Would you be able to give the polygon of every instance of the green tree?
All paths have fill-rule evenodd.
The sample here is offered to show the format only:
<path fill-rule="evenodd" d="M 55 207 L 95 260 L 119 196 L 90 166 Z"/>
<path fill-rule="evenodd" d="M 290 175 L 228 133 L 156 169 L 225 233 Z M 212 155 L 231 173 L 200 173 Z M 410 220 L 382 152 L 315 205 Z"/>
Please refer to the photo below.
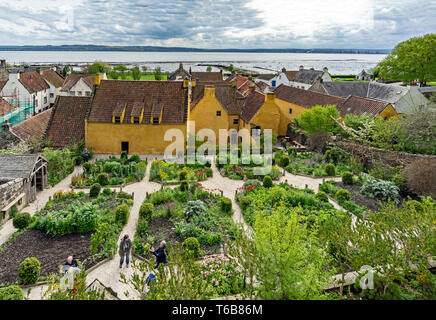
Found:
<path fill-rule="evenodd" d="M 303 112 L 298 119 L 298 123 L 300 127 L 304 129 L 308 134 L 310 136 L 317 132 L 338 133 L 340 129 L 338 125 L 332 117 L 336 119 L 339 118 L 339 113 L 335 105 L 329 105 L 325 107 L 320 106 L 316 106 L 308 110 Z"/>
<path fill-rule="evenodd" d="M 208 66 L 206 71 L 209 72 L 213 71 L 212 70 L 212 67 L 210 66 Z"/>
<path fill-rule="evenodd" d="M 111 69 L 111 68 L 106 62 L 100 61 L 95 61 L 92 65 L 88 66 L 87 72 L 90 74 L 104 73 L 108 73 Z"/>
<path fill-rule="evenodd" d="M 406 41 L 399 43 L 389 55 L 375 67 L 382 77 L 386 79 L 397 80 L 401 80 L 404 82 L 410 82 L 415 80 L 419 81 L 421 85 L 426 85 L 427 81 L 436 80 L 436 32 L 419 37 L 414 37 Z"/>
<path fill-rule="evenodd" d="M 154 71 L 154 74 L 155 80 L 159 81 L 162 80 L 162 74 L 161 69 L 160 67 L 156 67 Z"/>
<path fill-rule="evenodd" d="M 124 80 L 127 78 L 127 73 L 128 69 L 125 65 L 119 64 L 113 67 L 114 72 L 118 73 L 118 77 L 119 77 Z"/>
<path fill-rule="evenodd" d="M 142 73 L 145 74 L 147 73 L 148 67 L 144 65 L 145 66 L 141 66 Z"/>
<path fill-rule="evenodd" d="M 140 80 L 141 78 L 141 72 L 138 66 L 137 66 L 130 68 L 130 73 L 134 81 L 135 80 Z"/>

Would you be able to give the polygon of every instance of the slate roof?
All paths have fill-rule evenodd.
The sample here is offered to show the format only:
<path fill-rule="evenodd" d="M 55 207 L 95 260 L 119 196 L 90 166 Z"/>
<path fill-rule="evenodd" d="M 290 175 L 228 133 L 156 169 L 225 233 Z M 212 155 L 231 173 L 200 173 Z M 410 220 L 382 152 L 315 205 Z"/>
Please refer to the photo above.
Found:
<path fill-rule="evenodd" d="M 144 108 L 143 123 L 150 123 L 150 119 L 152 112 L 157 105 L 162 107 L 162 117 L 161 124 L 181 124 L 186 122 L 186 116 L 188 97 L 188 89 L 183 87 L 183 81 L 140 81 L 118 80 L 102 80 L 100 86 L 96 89 L 94 97 L 92 101 L 88 117 L 88 122 L 112 123 L 112 115 L 118 103 L 126 103 L 126 108 L 123 123 L 130 123 L 130 118 L 135 105 L 134 115 L 138 113 L 139 108 L 138 104 L 142 104 Z"/>
<path fill-rule="evenodd" d="M 258 111 L 265 103 L 265 95 L 257 91 L 252 91 L 247 97 L 244 102 L 241 113 L 241 118 L 246 122 L 250 122 L 251 120 Z"/>
<path fill-rule="evenodd" d="M 45 70 L 41 72 L 43 74 L 41 74 L 44 79 L 50 83 L 55 87 L 58 88 L 62 87 L 64 80 L 64 78 L 62 77 L 56 72 L 50 69 L 49 70 Z"/>
<path fill-rule="evenodd" d="M 13 179 L 20 178 L 29 178 L 34 168 L 37 161 L 40 156 L 38 155 L 4 155 L 0 154 L 0 178 L 9 178 Z"/>
<path fill-rule="evenodd" d="M 320 77 L 324 74 L 324 71 L 316 70 L 308 69 L 310 70 L 304 69 L 303 70 L 299 70 L 295 76 L 291 81 L 300 82 L 298 83 L 312 84 Z"/>
<path fill-rule="evenodd" d="M 0 150 L 2 149 L 6 149 L 12 146 L 21 142 L 21 140 L 14 134 L 10 131 L 9 130 L 7 131 L 2 130 L 0 133 Z"/>
<path fill-rule="evenodd" d="M 276 88 L 274 92 L 277 98 L 300 106 L 307 108 L 311 108 L 317 105 L 325 106 L 328 105 L 337 105 L 344 101 L 344 98 L 323 94 L 308 90 L 300 89 L 294 87 L 288 86 L 282 84 Z"/>
<path fill-rule="evenodd" d="M 52 109 L 53 110 L 46 130 L 45 135 L 51 141 L 53 146 L 57 148 L 63 147 L 74 141 L 78 142 L 85 139 L 85 118 L 90 102 L 91 97 L 67 96 L 58 96 Z"/>
<path fill-rule="evenodd" d="M 213 86 L 215 89 L 215 96 L 220 103 L 229 115 L 240 115 L 243 103 L 243 98 L 236 88 L 230 84 L 225 82 L 218 83 L 208 82 L 206 83 L 198 82 L 192 91 L 192 101 L 194 106 L 203 98 L 204 94 L 204 90 L 206 86 Z"/>
<path fill-rule="evenodd" d="M 37 72 L 29 72 L 27 73 L 21 73 L 19 79 L 19 80 L 23 85 L 29 93 L 32 93 L 51 88 L 49 86 L 42 76 Z"/>
<path fill-rule="evenodd" d="M 389 104 L 389 103 L 381 101 L 370 99 L 353 96 L 350 96 L 337 106 L 338 111 L 343 118 L 347 114 L 360 115 L 367 114 L 371 114 L 376 116 L 386 108 Z"/>
<path fill-rule="evenodd" d="M 207 82 L 211 81 L 215 82 L 219 82 L 223 81 L 223 77 L 221 72 L 192 72 L 191 75 L 191 79 L 196 81 Z"/>
<path fill-rule="evenodd" d="M 67 76 L 67 77 L 64 81 L 62 86 L 61 91 L 69 91 L 82 77 L 85 82 L 86 82 L 88 86 L 92 89 L 94 85 L 94 75 L 88 74 L 71 74 Z"/>
<path fill-rule="evenodd" d="M 325 81 L 321 84 L 328 94 L 343 97 L 347 97 L 351 95 L 360 97 L 373 99 L 380 100 L 394 104 L 410 90 L 406 87 L 394 85 L 378 83 L 376 82 L 347 81 Z"/>
<path fill-rule="evenodd" d="M 0 116 L 1 116 L 13 110 L 13 108 L 8 102 L 1 98 L 0 99 Z"/>
<path fill-rule="evenodd" d="M 11 130 L 13 133 L 23 141 L 28 141 L 34 139 L 38 139 L 42 138 L 47 128 L 48 123 L 53 109 L 49 109 L 29 118 L 22 122 L 12 127 Z"/>

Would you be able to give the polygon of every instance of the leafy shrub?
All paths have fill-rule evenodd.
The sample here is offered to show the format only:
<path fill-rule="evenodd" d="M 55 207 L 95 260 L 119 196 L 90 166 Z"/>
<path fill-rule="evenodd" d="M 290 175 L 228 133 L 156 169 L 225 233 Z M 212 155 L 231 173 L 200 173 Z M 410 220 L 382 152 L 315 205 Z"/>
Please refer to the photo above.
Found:
<path fill-rule="evenodd" d="M 154 207 L 152 203 L 146 202 L 141 205 L 139 212 L 140 217 L 143 219 L 147 220 L 148 222 L 151 221 L 152 216 L 154 209 Z"/>
<path fill-rule="evenodd" d="M 243 210 L 244 210 L 250 206 L 251 201 L 249 197 L 247 196 L 243 196 L 240 201 L 240 205 L 242 209 Z"/>
<path fill-rule="evenodd" d="M 194 201 L 188 201 L 186 206 L 183 210 L 184 217 L 185 217 L 187 221 L 191 221 L 194 217 L 198 216 L 204 213 L 206 209 L 204 204 L 201 200 L 198 200 Z"/>
<path fill-rule="evenodd" d="M 132 155 L 129 160 L 132 162 L 136 162 L 137 163 L 141 162 L 141 160 L 139 156 L 140 155 L 135 155 L 137 154 L 133 155 Z"/>
<path fill-rule="evenodd" d="M 115 216 L 116 222 L 120 223 L 123 225 L 125 225 L 127 223 L 129 215 L 129 208 L 127 204 L 122 204 L 118 206 L 115 211 Z"/>
<path fill-rule="evenodd" d="M 200 244 L 197 238 L 191 237 L 190 237 L 185 240 L 182 242 L 183 256 L 186 258 L 191 258 L 195 259 L 199 257 L 200 257 Z"/>
<path fill-rule="evenodd" d="M 96 183 L 92 185 L 90 189 L 89 195 L 94 198 L 98 196 L 100 194 L 101 186 L 99 183 Z"/>
<path fill-rule="evenodd" d="M 180 189 L 181 191 L 185 191 L 189 190 L 189 185 L 187 181 L 185 180 L 181 182 Z"/>
<path fill-rule="evenodd" d="M 11 285 L 3 288 L 0 288 L 0 300 L 23 300 L 24 298 L 23 292 L 21 288 L 19 286 L 15 285 Z"/>
<path fill-rule="evenodd" d="M 98 174 L 97 178 L 97 182 L 102 186 L 105 186 L 109 184 L 109 178 L 107 173 L 103 172 L 103 173 Z"/>
<path fill-rule="evenodd" d="M 349 158 L 349 156 L 347 152 L 336 146 L 332 146 L 334 147 L 330 147 L 325 153 L 324 156 L 326 160 L 327 161 L 336 164 L 338 164 L 338 162 L 343 161 Z"/>
<path fill-rule="evenodd" d="M 204 233 L 199 236 L 198 240 L 200 243 L 200 244 L 208 246 L 218 245 L 221 243 L 222 239 L 222 234 L 220 233 L 206 232 L 208 233 Z"/>
<path fill-rule="evenodd" d="M 279 163 L 281 167 L 285 167 L 289 165 L 290 161 L 289 156 L 285 155 L 284 155 L 280 158 Z"/>
<path fill-rule="evenodd" d="M 267 176 L 264 176 L 263 181 L 263 186 L 266 188 L 271 188 L 273 186 L 273 182 L 271 177 L 269 175 L 265 175 Z"/>
<path fill-rule="evenodd" d="M 29 213 L 25 212 L 20 212 L 22 213 L 18 213 L 13 219 L 13 226 L 18 229 L 20 229 L 20 230 L 25 228 L 29 225 L 31 221 L 31 217 Z"/>
<path fill-rule="evenodd" d="M 30 258 L 27 258 L 21 263 L 19 267 L 18 274 L 22 283 L 25 285 L 32 284 L 36 283 L 39 278 L 40 274 L 40 263 L 37 258 L 33 257 L 28 257 Z"/>
<path fill-rule="evenodd" d="M 120 157 L 120 159 L 127 159 L 128 158 L 128 154 L 127 151 L 122 151 Z"/>
<path fill-rule="evenodd" d="M 180 170 L 179 176 L 179 180 L 182 181 L 186 180 L 187 178 L 187 171 L 183 170 L 181 172 Z"/>
<path fill-rule="evenodd" d="M 376 198 L 387 201 L 388 200 L 392 200 L 396 201 L 399 196 L 399 188 L 393 183 L 389 181 L 378 180 L 369 178 L 365 181 L 362 186 L 360 192 L 364 195 L 370 198 Z"/>
<path fill-rule="evenodd" d="M 288 148 L 288 155 L 292 157 L 293 157 L 297 155 L 296 149 L 295 147 L 292 147 Z"/>
<path fill-rule="evenodd" d="M 348 191 L 344 189 L 340 189 L 336 192 L 335 197 L 338 201 L 343 201 L 350 200 L 350 195 L 349 191 Z"/>
<path fill-rule="evenodd" d="M 87 174 L 89 174 L 91 171 L 92 165 L 93 164 L 89 162 L 85 162 L 83 165 L 84 172 Z"/>
<path fill-rule="evenodd" d="M 349 185 L 353 184 L 353 174 L 351 172 L 347 171 L 342 174 L 342 181 L 344 184 Z"/>
<path fill-rule="evenodd" d="M 220 207 L 223 212 L 228 213 L 228 214 L 232 212 L 232 203 L 231 199 L 224 197 L 222 197 L 219 202 L 220 203 Z"/>
<path fill-rule="evenodd" d="M 316 198 L 321 201 L 325 202 L 329 202 L 328 196 L 325 192 L 321 191 L 320 191 L 316 194 Z"/>
<path fill-rule="evenodd" d="M 336 169 L 334 165 L 330 163 L 328 163 L 327 165 L 326 163 L 325 170 L 328 176 L 335 176 L 336 174 Z"/>
<path fill-rule="evenodd" d="M 147 237 L 147 236 L 149 232 L 149 228 L 148 221 L 144 219 L 143 219 L 138 222 L 138 223 L 136 231 L 139 237 L 143 238 Z"/>
<path fill-rule="evenodd" d="M 103 190 L 103 194 L 106 196 L 108 196 L 112 194 L 112 192 L 110 188 L 104 188 Z"/>
<path fill-rule="evenodd" d="M 17 213 L 18 215 L 19 211 L 15 205 L 13 206 L 12 207 L 9 214 L 10 218 L 14 218 Z"/>
<path fill-rule="evenodd" d="M 408 190 L 407 183 L 407 179 L 401 174 L 395 174 L 392 179 L 392 182 L 398 187 L 400 192 L 402 193 L 406 193 Z"/>

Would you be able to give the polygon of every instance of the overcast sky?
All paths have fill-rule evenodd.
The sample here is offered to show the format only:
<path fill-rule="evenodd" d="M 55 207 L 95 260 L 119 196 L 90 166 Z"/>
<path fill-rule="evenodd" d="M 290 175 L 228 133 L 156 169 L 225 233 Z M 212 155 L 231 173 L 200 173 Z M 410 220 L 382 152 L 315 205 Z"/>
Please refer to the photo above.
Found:
<path fill-rule="evenodd" d="M 46 45 L 77 44 L 174 46 L 208 48 L 357 48 L 390 49 L 400 42 L 412 37 L 436 31 L 436 1 L 395 0 L 197 0 L 39 0 L 0 0 L 0 45 Z"/>

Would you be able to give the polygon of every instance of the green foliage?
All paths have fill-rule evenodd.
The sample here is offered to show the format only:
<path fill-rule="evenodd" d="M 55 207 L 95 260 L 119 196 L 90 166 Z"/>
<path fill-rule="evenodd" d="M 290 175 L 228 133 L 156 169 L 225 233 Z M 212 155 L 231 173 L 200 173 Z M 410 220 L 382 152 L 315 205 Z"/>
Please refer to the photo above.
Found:
<path fill-rule="evenodd" d="M 136 232 L 139 237 L 144 238 L 149 234 L 149 228 L 148 221 L 144 219 L 141 219 L 138 223 L 137 227 Z"/>
<path fill-rule="evenodd" d="M 31 222 L 31 217 L 29 213 L 25 212 L 21 212 L 21 213 L 16 214 L 14 218 L 13 219 L 13 226 L 16 228 L 21 230 L 22 229 L 26 228 Z"/>
<path fill-rule="evenodd" d="M 185 239 L 182 244 L 183 254 L 185 258 L 192 259 L 190 258 L 195 259 L 199 257 L 200 255 L 200 245 L 199 241 L 196 238 L 192 237 L 188 237 L 190 238 Z"/>
<path fill-rule="evenodd" d="M 316 198 L 321 201 L 325 202 L 329 202 L 328 196 L 325 192 L 321 191 L 320 191 L 316 194 Z"/>
<path fill-rule="evenodd" d="M 325 169 L 326 172 L 328 176 L 335 176 L 336 174 L 336 169 L 334 165 L 329 163 L 330 164 L 326 164 Z"/>
<path fill-rule="evenodd" d="M 265 175 L 267 176 L 264 176 L 263 181 L 263 186 L 266 188 L 271 188 L 273 186 L 273 182 L 271 177 L 269 175 Z"/>
<path fill-rule="evenodd" d="M 141 71 L 138 66 L 137 66 L 130 68 L 130 73 L 134 81 L 135 80 L 140 80 L 141 78 Z"/>
<path fill-rule="evenodd" d="M 340 189 L 336 192 L 335 197 L 338 201 L 345 201 L 350 200 L 350 195 L 349 191 L 348 191 L 344 189 Z"/>
<path fill-rule="evenodd" d="M 200 235 L 198 239 L 200 243 L 200 244 L 208 246 L 218 245 L 221 243 L 222 239 L 222 233 L 206 232 Z"/>
<path fill-rule="evenodd" d="M 281 167 L 285 167 L 288 166 L 290 161 L 289 156 L 285 155 L 284 155 L 280 158 L 279 163 Z"/>
<path fill-rule="evenodd" d="M 389 55 L 381 62 L 377 66 L 376 68 L 382 78 L 394 80 L 401 80 L 405 82 L 410 82 L 417 79 L 420 82 L 425 85 L 427 81 L 435 80 L 436 68 L 436 57 L 435 50 L 436 34 L 432 33 L 419 37 L 413 37 L 406 41 L 399 43 Z"/>
<path fill-rule="evenodd" d="M 27 285 L 36 283 L 39 278 L 40 274 L 40 263 L 38 259 L 34 257 L 30 257 L 28 258 L 27 258 L 21 263 L 19 267 L 18 274 L 22 284 Z"/>
<path fill-rule="evenodd" d="M 324 107 L 320 106 L 316 106 L 312 108 L 301 113 L 298 119 L 298 123 L 300 127 L 304 129 L 308 134 L 310 136 L 317 132 L 338 133 L 339 131 L 337 123 L 330 117 L 332 117 L 336 119 L 340 116 L 338 111 L 335 106 L 326 106 Z"/>
<path fill-rule="evenodd" d="M 68 175 L 73 172 L 75 163 L 74 162 L 74 155 L 72 149 L 67 147 L 62 150 L 54 150 L 50 148 L 43 148 L 43 155 L 48 161 L 47 167 L 48 175 L 48 180 L 49 184 L 53 186 L 63 179 Z"/>
<path fill-rule="evenodd" d="M 115 218 L 116 222 L 122 224 L 120 225 L 124 225 L 127 223 L 129 216 L 130 212 L 129 208 L 127 204 L 122 204 L 118 206 L 115 211 Z"/>
<path fill-rule="evenodd" d="M 185 208 L 183 210 L 183 214 L 187 221 L 191 221 L 196 217 L 204 213 L 206 209 L 204 204 L 202 200 L 198 200 L 194 201 L 188 201 Z"/>
<path fill-rule="evenodd" d="M 369 179 L 365 180 L 361 188 L 360 192 L 364 195 L 370 198 L 375 198 L 380 199 L 386 201 L 390 200 L 394 201 L 398 201 L 399 195 L 399 188 L 392 182 L 380 180 L 373 179 L 369 178 Z"/>
<path fill-rule="evenodd" d="M 99 174 L 98 174 L 97 178 L 97 182 L 102 186 L 110 185 L 109 184 L 109 178 L 107 173 L 103 172 Z"/>
<path fill-rule="evenodd" d="M 353 184 L 353 175 L 352 173 L 347 171 L 342 174 L 342 182 L 347 185 L 349 185 Z"/>
<path fill-rule="evenodd" d="M 110 188 L 104 188 L 103 190 L 103 194 L 106 196 L 108 196 L 112 194 L 112 192 Z"/>
<path fill-rule="evenodd" d="M 104 73 L 108 73 L 111 69 L 111 68 L 106 62 L 100 61 L 95 61 L 93 64 L 88 66 L 87 71 L 90 74 Z"/>
<path fill-rule="evenodd" d="M 181 191 L 187 191 L 189 189 L 189 185 L 187 181 L 185 180 L 183 181 L 181 181 L 180 188 Z"/>
<path fill-rule="evenodd" d="M 21 288 L 19 286 L 15 285 L 11 285 L 6 287 L 0 288 L 0 301 L 9 300 L 23 300 L 24 298 L 23 292 Z"/>
<path fill-rule="evenodd" d="M 141 218 L 147 220 L 148 222 L 151 221 L 152 216 L 154 211 L 154 207 L 152 203 L 146 202 L 142 204 L 139 211 L 139 214 Z"/>
<path fill-rule="evenodd" d="M 222 211 L 228 214 L 231 214 L 232 212 L 232 203 L 231 199 L 225 197 L 221 197 L 219 203 L 220 203 L 220 207 Z"/>
<path fill-rule="evenodd" d="M 247 209 L 250 205 L 251 202 L 250 197 L 247 196 L 243 196 L 240 201 L 240 203 L 239 203 L 242 210 L 243 210 Z"/>
<path fill-rule="evenodd" d="M 101 187 L 99 183 L 96 183 L 91 186 L 89 194 L 91 198 L 92 197 L 94 198 L 97 197 L 100 193 Z"/>

